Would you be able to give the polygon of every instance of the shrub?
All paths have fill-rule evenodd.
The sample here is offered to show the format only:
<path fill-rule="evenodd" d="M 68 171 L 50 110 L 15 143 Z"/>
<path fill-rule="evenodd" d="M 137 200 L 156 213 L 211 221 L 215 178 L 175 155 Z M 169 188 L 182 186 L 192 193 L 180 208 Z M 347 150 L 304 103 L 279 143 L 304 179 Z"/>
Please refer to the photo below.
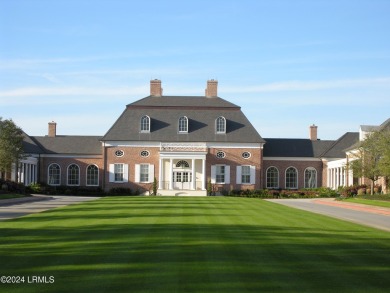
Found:
<path fill-rule="evenodd" d="M 118 187 L 114 187 L 116 188 L 111 188 L 108 194 L 108 195 L 112 196 L 119 195 L 132 195 L 132 192 L 130 188 Z"/>

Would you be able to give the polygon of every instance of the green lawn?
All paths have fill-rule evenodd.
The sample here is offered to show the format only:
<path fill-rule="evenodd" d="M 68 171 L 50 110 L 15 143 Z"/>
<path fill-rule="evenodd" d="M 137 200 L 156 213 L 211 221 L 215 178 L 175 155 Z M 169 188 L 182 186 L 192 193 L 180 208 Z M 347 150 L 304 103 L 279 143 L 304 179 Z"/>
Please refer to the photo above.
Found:
<path fill-rule="evenodd" d="M 373 200 L 356 198 L 349 198 L 344 200 L 348 201 L 347 202 L 363 204 L 375 206 L 382 207 L 390 208 L 390 201 Z"/>
<path fill-rule="evenodd" d="M 388 292 L 390 285 L 390 233 L 294 209 L 257 199 L 221 197 L 111 197 L 58 209 L 13 220 L 0 222 L 0 275 L 25 276 L 25 284 L 0 284 L 0 292 L 219 292 Z M 54 277 L 54 284 L 31 284 L 32 276 Z"/>

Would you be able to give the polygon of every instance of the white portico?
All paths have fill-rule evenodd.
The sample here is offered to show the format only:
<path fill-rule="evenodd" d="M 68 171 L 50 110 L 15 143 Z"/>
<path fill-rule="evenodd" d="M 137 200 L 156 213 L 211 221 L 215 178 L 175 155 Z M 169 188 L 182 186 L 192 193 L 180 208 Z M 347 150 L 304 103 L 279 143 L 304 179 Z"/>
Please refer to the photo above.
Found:
<path fill-rule="evenodd" d="M 166 195 L 206 195 L 206 161 L 207 147 L 205 143 L 161 143 L 160 147 L 159 170 L 159 193 Z"/>

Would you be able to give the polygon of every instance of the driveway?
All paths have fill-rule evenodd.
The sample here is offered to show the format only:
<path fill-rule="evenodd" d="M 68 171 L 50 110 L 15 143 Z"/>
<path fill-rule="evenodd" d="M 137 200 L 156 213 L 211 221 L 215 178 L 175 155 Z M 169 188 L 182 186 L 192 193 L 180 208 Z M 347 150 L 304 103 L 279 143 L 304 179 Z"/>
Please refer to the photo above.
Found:
<path fill-rule="evenodd" d="M 90 197 L 68 196 L 50 196 L 38 195 L 25 199 L 27 200 L 22 202 L 18 199 L 12 200 L 4 200 L 0 201 L 0 221 L 20 217 L 28 214 L 37 213 L 59 207 L 65 206 L 82 202 L 87 201 L 95 200 L 100 197 Z"/>
<path fill-rule="evenodd" d="M 268 201 L 316 213 L 325 215 L 344 220 L 372 227 L 390 232 L 390 208 L 384 208 L 352 203 L 337 201 L 333 199 L 267 199 Z"/>

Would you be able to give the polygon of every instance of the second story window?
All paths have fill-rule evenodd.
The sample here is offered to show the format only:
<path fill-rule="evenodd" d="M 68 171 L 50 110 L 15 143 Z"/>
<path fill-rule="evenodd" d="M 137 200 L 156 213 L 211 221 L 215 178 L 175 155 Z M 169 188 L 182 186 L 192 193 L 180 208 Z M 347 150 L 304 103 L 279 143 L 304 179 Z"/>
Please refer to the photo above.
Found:
<path fill-rule="evenodd" d="M 226 133 L 226 119 L 222 116 L 221 116 L 216 119 L 216 133 L 218 134 L 222 134 Z"/>
<path fill-rule="evenodd" d="M 140 131 L 143 132 L 150 132 L 150 117 L 148 116 L 144 116 L 141 118 L 140 125 Z"/>
<path fill-rule="evenodd" d="M 178 123 L 179 123 L 178 126 L 178 132 L 181 133 L 188 133 L 188 118 L 186 116 L 182 116 L 181 118 L 180 116 Z"/>

